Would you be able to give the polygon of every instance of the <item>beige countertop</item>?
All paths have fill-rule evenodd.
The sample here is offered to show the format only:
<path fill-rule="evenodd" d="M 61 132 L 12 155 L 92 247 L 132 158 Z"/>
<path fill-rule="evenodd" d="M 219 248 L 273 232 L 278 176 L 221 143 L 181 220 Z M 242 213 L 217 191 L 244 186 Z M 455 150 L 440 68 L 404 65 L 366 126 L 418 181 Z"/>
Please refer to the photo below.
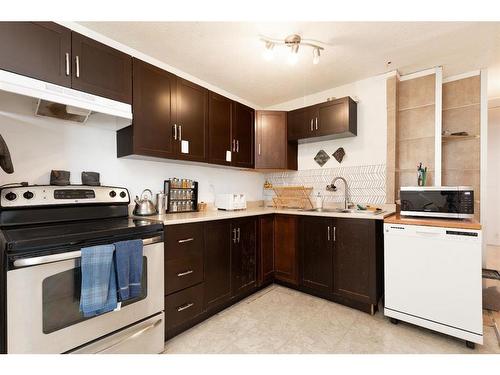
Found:
<path fill-rule="evenodd" d="M 442 227 L 462 229 L 481 230 L 481 224 L 473 219 L 462 220 L 452 219 L 448 219 L 416 217 L 409 217 L 401 216 L 400 213 L 395 213 L 397 214 L 392 215 L 384 220 L 385 223 L 392 224 L 416 225 L 421 226 L 429 226 Z"/>
<path fill-rule="evenodd" d="M 238 218 L 242 217 L 255 216 L 270 214 L 280 214 L 299 215 L 312 216 L 329 217 L 352 218 L 365 219 L 382 220 L 394 213 L 394 211 L 389 210 L 376 214 L 368 212 L 345 213 L 335 212 L 318 212 L 304 211 L 296 209 L 279 209 L 268 207 L 252 207 L 245 210 L 230 211 L 216 210 L 211 209 L 203 212 L 175 213 L 154 215 L 141 217 L 162 222 L 165 225 L 170 225 L 217 220 Z M 133 218 L 139 218 L 138 216 Z"/>

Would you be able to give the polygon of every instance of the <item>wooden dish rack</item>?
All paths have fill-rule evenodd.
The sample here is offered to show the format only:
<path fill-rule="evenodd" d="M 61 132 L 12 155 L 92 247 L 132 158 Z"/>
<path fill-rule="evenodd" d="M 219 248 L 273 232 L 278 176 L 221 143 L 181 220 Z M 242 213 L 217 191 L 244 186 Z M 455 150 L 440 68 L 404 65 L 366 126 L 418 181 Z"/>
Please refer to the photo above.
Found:
<path fill-rule="evenodd" d="M 274 207 L 279 208 L 297 208 L 304 209 L 313 208 L 312 202 L 310 198 L 310 195 L 313 189 L 312 187 L 296 186 L 290 186 L 276 187 L 276 185 L 273 189 L 277 197 L 273 197 L 273 201 Z"/>

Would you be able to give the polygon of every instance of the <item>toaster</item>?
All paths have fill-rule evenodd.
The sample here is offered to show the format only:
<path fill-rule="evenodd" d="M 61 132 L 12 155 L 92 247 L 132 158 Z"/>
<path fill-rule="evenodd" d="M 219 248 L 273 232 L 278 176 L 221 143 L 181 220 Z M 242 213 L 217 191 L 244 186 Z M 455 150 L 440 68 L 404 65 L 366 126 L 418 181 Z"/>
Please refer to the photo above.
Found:
<path fill-rule="evenodd" d="M 217 194 L 216 196 L 215 205 L 218 209 L 223 210 L 241 210 L 247 208 L 246 202 L 246 198 L 245 194 L 230 193 L 228 194 Z"/>

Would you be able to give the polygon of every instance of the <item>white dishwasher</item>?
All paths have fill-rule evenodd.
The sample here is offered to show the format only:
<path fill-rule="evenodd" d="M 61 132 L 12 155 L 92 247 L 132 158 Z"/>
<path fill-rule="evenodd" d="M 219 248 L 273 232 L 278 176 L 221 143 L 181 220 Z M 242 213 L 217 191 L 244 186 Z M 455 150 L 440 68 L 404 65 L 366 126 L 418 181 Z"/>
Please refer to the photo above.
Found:
<path fill-rule="evenodd" d="M 481 249 L 482 235 L 480 230 L 476 230 L 384 223 L 384 260 L 385 298 L 384 315 L 391 318 L 391 322 L 396 323 L 401 320 L 466 340 L 467 347 L 474 347 L 474 343 L 483 344 L 482 297 L 482 276 Z"/>

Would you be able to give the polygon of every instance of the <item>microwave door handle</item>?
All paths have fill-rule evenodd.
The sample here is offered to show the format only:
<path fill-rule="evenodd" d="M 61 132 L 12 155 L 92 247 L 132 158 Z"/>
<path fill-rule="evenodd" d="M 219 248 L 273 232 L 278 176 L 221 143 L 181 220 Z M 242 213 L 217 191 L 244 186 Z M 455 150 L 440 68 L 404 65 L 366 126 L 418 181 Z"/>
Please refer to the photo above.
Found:
<path fill-rule="evenodd" d="M 29 258 L 17 259 L 13 263 L 16 268 L 31 266 L 39 265 L 61 261 L 67 260 L 76 259 L 81 257 L 81 251 L 72 251 L 74 252 L 69 252 L 43 256 Z M 157 236 L 151 238 L 143 239 L 143 246 L 149 245 L 155 243 L 162 241 L 162 236 Z"/>
<path fill-rule="evenodd" d="M 162 322 L 162 318 L 161 318 L 149 325 L 129 335 L 115 343 L 100 350 L 95 353 L 98 354 L 118 346 L 127 341 L 135 338 L 140 336 L 151 329 L 152 329 L 156 327 Z"/>

